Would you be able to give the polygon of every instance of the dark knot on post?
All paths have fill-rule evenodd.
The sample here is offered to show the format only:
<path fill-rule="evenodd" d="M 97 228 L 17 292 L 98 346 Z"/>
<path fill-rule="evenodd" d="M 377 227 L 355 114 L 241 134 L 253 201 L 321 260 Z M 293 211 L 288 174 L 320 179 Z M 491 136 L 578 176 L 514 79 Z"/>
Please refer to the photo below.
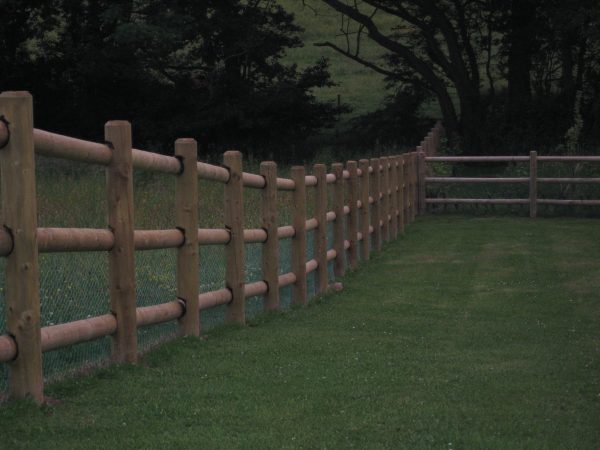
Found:
<path fill-rule="evenodd" d="M 0 149 L 4 148 L 8 143 L 9 141 L 10 136 L 10 132 L 8 127 L 8 123 L 4 117 L 5 116 L 0 116 Z"/>

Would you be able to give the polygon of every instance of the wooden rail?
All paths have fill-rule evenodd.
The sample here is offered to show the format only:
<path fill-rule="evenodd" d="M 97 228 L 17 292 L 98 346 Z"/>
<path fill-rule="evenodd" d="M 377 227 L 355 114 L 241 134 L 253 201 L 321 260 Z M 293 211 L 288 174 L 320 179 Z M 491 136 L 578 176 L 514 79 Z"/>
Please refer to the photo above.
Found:
<path fill-rule="evenodd" d="M 330 174 L 322 164 L 315 165 L 312 174 L 306 174 L 303 166 L 292 167 L 290 179 L 278 177 L 275 162 L 262 162 L 259 175 L 242 171 L 242 154 L 234 151 L 226 152 L 222 167 L 197 161 L 196 142 L 192 139 L 177 139 L 173 157 L 132 148 L 130 123 L 120 121 L 107 122 L 105 129 L 105 143 L 95 143 L 33 128 L 32 99 L 28 93 L 13 92 L 0 94 L 0 156 L 2 175 L 3 225 L 0 229 L 0 256 L 7 258 L 5 282 L 7 334 L 0 334 L 0 362 L 9 364 L 11 397 L 31 396 L 40 403 L 43 399 L 42 353 L 108 336 L 112 339 L 113 360 L 134 363 L 137 358 L 137 328 L 178 320 L 180 335 L 198 335 L 201 327 L 200 312 L 221 305 L 227 305 L 226 321 L 240 324 L 245 323 L 245 300 L 253 296 L 263 296 L 265 310 L 279 309 L 279 288 L 292 285 L 293 304 L 307 304 L 307 274 L 317 272 L 317 293 L 325 293 L 329 289 L 328 263 L 333 261 L 335 277 L 342 277 L 348 268 L 356 268 L 360 259 L 367 260 L 372 246 L 376 251 L 387 241 L 396 237 L 414 219 L 418 181 L 416 152 L 374 159 L 332 164 Z M 108 204 L 108 227 L 104 229 L 67 228 L 38 228 L 36 222 L 34 154 L 105 166 Z M 110 307 L 104 315 L 45 327 L 40 327 L 38 253 L 101 251 L 109 254 L 109 277 Z M 133 169 L 170 174 L 176 178 L 175 218 L 172 228 L 161 230 L 135 230 L 133 223 Z M 136 306 L 135 265 L 134 252 L 166 248 L 177 249 L 177 297 L 157 305 L 142 307 Z M 222 228 L 198 228 L 197 179 L 223 183 L 225 220 Z M 226 249 L 225 288 L 199 294 L 198 265 L 201 245 L 224 245 Z M 261 189 L 262 228 L 243 229 L 243 188 Z M 244 246 L 247 242 L 263 244 L 262 279 L 245 282 Z M 277 191 L 291 191 L 294 206 L 292 224 L 278 226 Z M 279 239 L 292 238 L 292 272 L 279 274 Z M 426 139 L 428 155 L 435 156 L 443 131 L 439 122 Z M 307 188 L 314 188 L 316 196 L 315 217 L 306 218 Z M 307 232 L 314 232 L 315 258 L 306 261 Z M 327 248 L 327 225 L 333 222 L 333 248 Z M 329 194 L 333 198 L 333 210 L 327 208 Z"/>
<path fill-rule="evenodd" d="M 538 166 L 540 162 L 580 163 L 585 162 L 600 162 L 600 156 L 538 156 L 536 151 L 532 151 L 529 156 L 422 156 L 423 166 L 429 163 L 475 163 L 498 162 L 510 162 L 529 163 L 529 177 L 447 177 L 427 176 L 425 167 L 419 173 L 420 177 L 419 202 L 422 206 L 420 213 L 425 213 L 427 204 L 483 204 L 506 205 L 529 205 L 529 214 L 531 218 L 537 217 L 538 211 L 538 205 L 565 205 L 596 206 L 600 205 L 600 200 L 588 199 L 552 199 L 538 198 L 538 185 L 543 184 L 600 184 L 600 177 L 538 177 Z M 529 199 L 515 198 L 428 198 L 426 192 L 426 184 L 529 184 Z"/>

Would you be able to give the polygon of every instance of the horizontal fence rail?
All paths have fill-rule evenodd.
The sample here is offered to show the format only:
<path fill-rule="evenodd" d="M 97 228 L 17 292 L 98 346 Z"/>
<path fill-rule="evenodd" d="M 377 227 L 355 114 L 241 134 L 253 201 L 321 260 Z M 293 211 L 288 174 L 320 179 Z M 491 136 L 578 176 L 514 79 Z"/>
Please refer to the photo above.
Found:
<path fill-rule="evenodd" d="M 332 165 L 330 174 L 318 163 L 311 174 L 306 174 L 303 166 L 292 166 L 291 178 L 278 177 L 276 163 L 262 162 L 259 175 L 242 171 L 242 155 L 236 151 L 225 152 L 222 167 L 198 161 L 196 142 L 192 139 L 177 139 L 173 157 L 132 148 L 130 123 L 120 121 L 108 122 L 105 128 L 106 143 L 95 143 L 33 128 L 32 97 L 27 92 L 8 92 L 0 95 L 0 153 L 4 228 L 0 229 L 0 256 L 6 258 L 5 300 L 7 329 L 0 336 L 0 363 L 8 363 L 11 398 L 31 396 L 38 402 L 43 401 L 42 353 L 109 336 L 112 341 L 112 360 L 135 362 L 138 356 L 137 329 L 176 320 L 179 325 L 179 335 L 200 335 L 201 311 L 226 304 L 226 322 L 245 324 L 245 299 L 263 295 L 265 311 L 280 308 L 279 289 L 291 285 L 293 304 L 307 304 L 307 274 L 317 273 L 317 293 L 329 290 L 327 264 L 333 262 L 335 277 L 343 276 L 347 268 L 356 268 L 359 259 L 368 260 L 370 251 L 399 235 L 419 211 L 419 160 L 417 152 Z M 35 154 L 105 167 L 108 204 L 108 228 L 37 228 L 35 196 Z M 109 257 L 108 289 L 111 309 L 105 314 L 76 321 L 41 327 L 40 315 L 38 253 L 105 251 Z M 133 169 L 170 174 L 176 178 L 175 221 L 171 229 L 153 230 L 134 229 L 133 219 Z M 177 297 L 156 305 L 136 306 L 135 264 L 134 252 L 170 248 L 177 250 Z M 198 179 L 223 183 L 225 220 L 222 228 L 198 228 Z M 202 245 L 224 245 L 226 250 L 225 288 L 199 293 L 199 254 Z M 243 188 L 261 189 L 262 228 L 243 229 Z M 244 245 L 258 242 L 263 246 L 262 279 L 245 282 Z M 291 191 L 294 203 L 292 225 L 278 225 L 277 197 L 280 191 Z M 443 136 L 442 125 L 438 122 L 418 148 L 434 158 Z M 280 239 L 292 239 L 291 271 L 281 274 L 278 248 Z M 314 188 L 317 199 L 315 217 L 306 217 L 307 188 Z M 306 260 L 307 232 L 316 233 L 314 258 Z M 333 247 L 327 248 L 327 223 L 333 223 Z M 328 194 L 334 199 L 333 210 L 327 210 Z"/>
<path fill-rule="evenodd" d="M 420 187 L 419 203 L 421 207 L 421 213 L 425 213 L 427 204 L 456 204 L 509 205 L 529 205 L 530 217 L 537 217 L 537 205 L 563 205 L 600 206 L 600 200 L 588 199 L 547 199 L 538 197 L 538 185 L 543 184 L 600 184 L 600 177 L 538 177 L 538 162 L 578 163 L 585 162 L 600 162 L 600 156 L 538 156 L 536 151 L 532 151 L 529 156 L 427 156 L 422 152 L 418 152 L 423 168 L 419 181 Z M 494 162 L 529 163 L 529 177 L 463 177 L 427 176 L 428 170 L 425 166 L 430 163 L 490 163 Z M 427 198 L 427 184 L 435 185 L 466 184 L 529 184 L 529 198 Z"/>

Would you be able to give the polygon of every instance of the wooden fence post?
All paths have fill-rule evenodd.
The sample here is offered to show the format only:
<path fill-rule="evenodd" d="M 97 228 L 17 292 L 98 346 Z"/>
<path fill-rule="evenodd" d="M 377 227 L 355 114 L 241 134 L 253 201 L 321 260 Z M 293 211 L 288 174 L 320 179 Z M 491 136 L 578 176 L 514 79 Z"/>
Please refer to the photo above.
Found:
<path fill-rule="evenodd" d="M 530 151 L 530 172 L 529 189 L 530 211 L 530 217 L 534 219 L 537 215 L 537 151 Z"/>
<path fill-rule="evenodd" d="M 380 162 L 379 158 L 372 158 L 370 162 L 373 169 L 372 176 L 370 177 L 371 185 L 371 189 L 370 189 L 373 200 L 371 211 L 371 220 L 373 228 L 372 240 L 373 242 L 373 249 L 377 251 L 381 251 L 381 205 L 380 196 L 381 192 L 380 179 Z"/>
<path fill-rule="evenodd" d="M 361 207 L 361 232 L 362 236 L 361 253 L 362 258 L 364 261 L 369 260 L 370 254 L 370 214 L 369 193 L 370 185 L 369 162 L 366 158 L 359 161 L 359 167 L 361 171 L 360 193 Z"/>
<path fill-rule="evenodd" d="M 293 192 L 293 225 L 295 232 L 292 241 L 292 270 L 295 275 L 296 280 L 293 286 L 292 301 L 294 305 L 306 305 L 307 301 L 306 264 L 306 199 L 305 170 L 303 166 L 293 166 L 291 169 L 291 177 L 295 184 L 295 188 Z"/>
<path fill-rule="evenodd" d="M 23 398 L 30 395 L 38 404 L 44 401 L 43 386 L 40 320 L 39 270 L 37 240 L 36 236 L 37 228 L 35 161 L 33 135 L 33 115 L 32 96 L 27 92 L 3 92 L 0 96 L 0 116 L 7 122 L 10 133 L 6 146 L 0 149 L 1 186 L 3 227 L 12 235 L 12 251 L 6 256 L 5 279 L 5 312 L 7 331 L 15 339 L 18 350 L 17 356 L 10 364 L 10 393 L 12 398 Z"/>
<path fill-rule="evenodd" d="M 198 233 L 198 184 L 197 161 L 197 142 L 193 139 L 177 139 L 175 143 L 175 154 L 179 159 L 182 166 L 182 172 L 178 175 L 176 185 L 176 217 L 177 227 L 184 233 L 184 244 L 177 249 L 177 297 L 185 303 L 185 313 L 179 320 L 179 331 L 181 335 L 198 336 L 200 331 L 199 308 L 198 300 L 199 290 L 199 256 Z"/>
<path fill-rule="evenodd" d="M 279 309 L 280 302 L 279 295 L 279 284 L 278 280 L 279 260 L 278 216 L 277 166 L 275 162 L 269 161 L 267 162 L 262 162 L 260 166 L 260 174 L 265 178 L 265 186 L 262 193 L 262 226 L 267 234 L 267 240 L 264 242 L 262 250 L 262 267 L 263 279 L 267 284 L 268 290 L 264 298 L 264 310 L 274 310 Z"/>
<path fill-rule="evenodd" d="M 239 151 L 226 151 L 224 155 L 224 165 L 229 171 L 229 179 L 225 186 L 224 197 L 225 228 L 230 232 L 230 239 L 226 247 L 226 287 L 230 290 L 232 298 L 227 307 L 226 323 L 245 324 L 245 297 L 244 293 L 245 275 L 245 265 L 243 223 L 244 213 L 243 209 L 242 156 Z"/>
<path fill-rule="evenodd" d="M 427 172 L 425 158 L 427 154 L 418 148 L 417 151 L 418 165 L 418 197 L 419 213 L 420 215 L 425 214 L 427 209 L 426 200 L 426 182 L 425 180 Z"/>
<path fill-rule="evenodd" d="M 382 243 L 389 241 L 390 235 L 390 208 L 389 185 L 389 161 L 388 157 L 381 157 L 380 161 L 382 168 L 381 180 L 382 202 L 381 212 L 383 224 L 382 225 Z"/>
<path fill-rule="evenodd" d="M 397 156 L 398 170 L 397 169 L 398 177 L 398 191 L 399 227 L 399 231 L 403 234 L 405 230 L 406 218 L 406 203 L 405 176 L 405 172 L 404 155 Z"/>
<path fill-rule="evenodd" d="M 333 247 L 336 252 L 336 257 L 334 261 L 334 275 L 337 277 L 344 277 L 346 265 L 346 257 L 344 245 L 345 222 L 344 205 L 344 192 L 343 165 L 340 163 L 334 163 L 332 166 L 332 171 L 336 178 L 334 185 L 333 205 L 336 218 L 333 227 Z"/>
<path fill-rule="evenodd" d="M 350 268 L 355 269 L 358 265 L 358 240 L 357 236 L 358 230 L 358 217 L 359 211 L 357 207 L 358 195 L 358 190 L 357 161 L 347 161 L 347 169 L 349 173 L 348 193 L 349 211 L 347 225 L 349 239 L 350 245 L 348 250 L 349 262 Z"/>
<path fill-rule="evenodd" d="M 390 169 L 390 184 L 389 186 L 391 191 L 390 196 L 390 212 L 391 216 L 390 229 L 390 239 L 396 239 L 398 235 L 398 184 L 397 161 L 397 156 L 393 156 L 389 157 Z"/>
<path fill-rule="evenodd" d="M 318 265 L 315 275 L 315 290 L 317 295 L 326 292 L 328 285 L 327 248 L 327 223 L 326 219 L 327 207 L 327 198 L 326 167 L 324 164 L 314 164 L 313 174 L 317 179 L 315 202 L 315 214 L 318 224 L 315 230 L 313 239 L 314 257 L 317 261 Z"/>
<path fill-rule="evenodd" d="M 105 126 L 105 140 L 112 149 L 112 159 L 106 170 L 107 190 L 108 224 L 114 235 L 114 245 L 109 254 L 109 272 L 111 312 L 115 315 L 117 323 L 117 330 L 112 337 L 113 348 L 112 355 L 114 360 L 120 362 L 135 363 L 137 359 L 137 332 L 135 278 L 134 241 L 132 151 L 131 124 L 125 121 L 108 121 Z"/>
<path fill-rule="evenodd" d="M 417 196 L 416 183 L 417 175 L 416 156 L 416 152 L 412 152 L 410 155 L 410 195 L 411 199 L 410 204 L 410 217 L 411 223 L 415 220 L 417 203 Z"/>

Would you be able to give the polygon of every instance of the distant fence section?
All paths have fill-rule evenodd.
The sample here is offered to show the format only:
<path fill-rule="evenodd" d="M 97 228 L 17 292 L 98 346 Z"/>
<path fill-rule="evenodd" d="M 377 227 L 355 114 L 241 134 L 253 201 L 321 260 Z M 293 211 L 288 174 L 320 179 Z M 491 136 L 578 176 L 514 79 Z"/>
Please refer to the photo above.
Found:
<path fill-rule="evenodd" d="M 533 218 L 538 215 L 538 205 L 567 205 L 600 206 L 600 200 L 594 199 L 558 199 L 538 198 L 538 185 L 543 184 L 600 184 L 600 177 L 538 177 L 538 163 L 553 162 L 570 163 L 589 162 L 600 163 L 600 156 L 538 156 L 536 151 L 532 151 L 529 156 L 429 156 L 424 152 L 418 151 L 418 157 L 421 170 L 419 174 L 419 213 L 425 213 L 428 204 L 484 204 L 507 205 L 529 205 L 529 216 Z M 529 176 L 525 177 L 444 177 L 428 176 L 427 163 L 491 163 L 496 162 L 529 163 Z M 529 187 L 529 198 L 430 198 L 426 196 L 427 186 L 435 184 L 523 184 Z"/>
<path fill-rule="evenodd" d="M 105 125 L 105 143 L 95 143 L 34 129 L 32 99 L 28 92 L 5 92 L 0 95 L 0 157 L 3 227 L 0 231 L 0 256 L 6 257 L 5 298 L 6 331 L 0 337 L 0 363 L 8 364 L 10 396 L 14 398 L 30 396 L 39 402 L 43 401 L 42 356 L 45 352 L 108 336 L 112 339 L 112 361 L 135 363 L 138 356 L 137 329 L 176 320 L 180 335 L 200 335 L 201 311 L 226 304 L 226 322 L 245 324 L 245 299 L 263 295 L 265 311 L 279 309 L 279 289 L 291 284 L 293 304 L 307 304 L 307 273 L 316 272 L 316 293 L 324 293 L 328 288 L 327 264 L 333 260 L 335 276 L 343 276 L 348 266 L 354 269 L 360 260 L 368 260 L 371 250 L 379 250 L 385 242 L 396 238 L 424 207 L 424 182 L 425 163 L 436 155 L 444 129 L 437 123 L 416 151 L 399 155 L 333 164 L 329 174 L 323 164 L 315 164 L 311 174 L 306 174 L 304 166 L 292 166 L 291 178 L 278 177 L 276 163 L 262 162 L 259 174 L 243 172 L 241 152 L 229 151 L 224 154 L 222 167 L 198 162 L 196 142 L 192 139 L 175 140 L 173 157 L 133 148 L 130 123 L 112 120 Z M 39 228 L 37 224 L 35 154 L 105 166 L 108 213 L 107 229 L 70 228 Z M 110 305 L 105 314 L 71 322 L 42 327 L 40 318 L 39 271 L 38 253 L 47 252 L 84 252 L 108 252 Z M 172 229 L 138 230 L 134 228 L 133 206 L 133 168 L 170 174 L 176 177 L 175 216 Z M 177 248 L 177 298 L 167 299 L 162 304 L 140 307 L 136 306 L 135 251 Z M 198 178 L 225 184 L 223 228 L 203 229 L 198 227 Z M 199 294 L 199 245 L 220 244 L 226 247 L 225 288 Z M 244 230 L 243 188 L 261 189 L 262 227 Z M 262 278 L 246 284 L 244 248 L 246 243 L 262 243 Z M 278 226 L 277 196 L 279 191 L 291 191 L 294 203 L 292 225 Z M 280 239 L 291 239 L 291 272 L 280 274 L 279 244 Z M 307 188 L 315 189 L 315 217 L 307 218 Z M 307 232 L 314 230 L 314 257 L 307 261 Z M 333 246 L 327 246 L 327 225 L 333 222 Z M 327 210 L 328 195 L 333 195 L 333 210 Z"/>

